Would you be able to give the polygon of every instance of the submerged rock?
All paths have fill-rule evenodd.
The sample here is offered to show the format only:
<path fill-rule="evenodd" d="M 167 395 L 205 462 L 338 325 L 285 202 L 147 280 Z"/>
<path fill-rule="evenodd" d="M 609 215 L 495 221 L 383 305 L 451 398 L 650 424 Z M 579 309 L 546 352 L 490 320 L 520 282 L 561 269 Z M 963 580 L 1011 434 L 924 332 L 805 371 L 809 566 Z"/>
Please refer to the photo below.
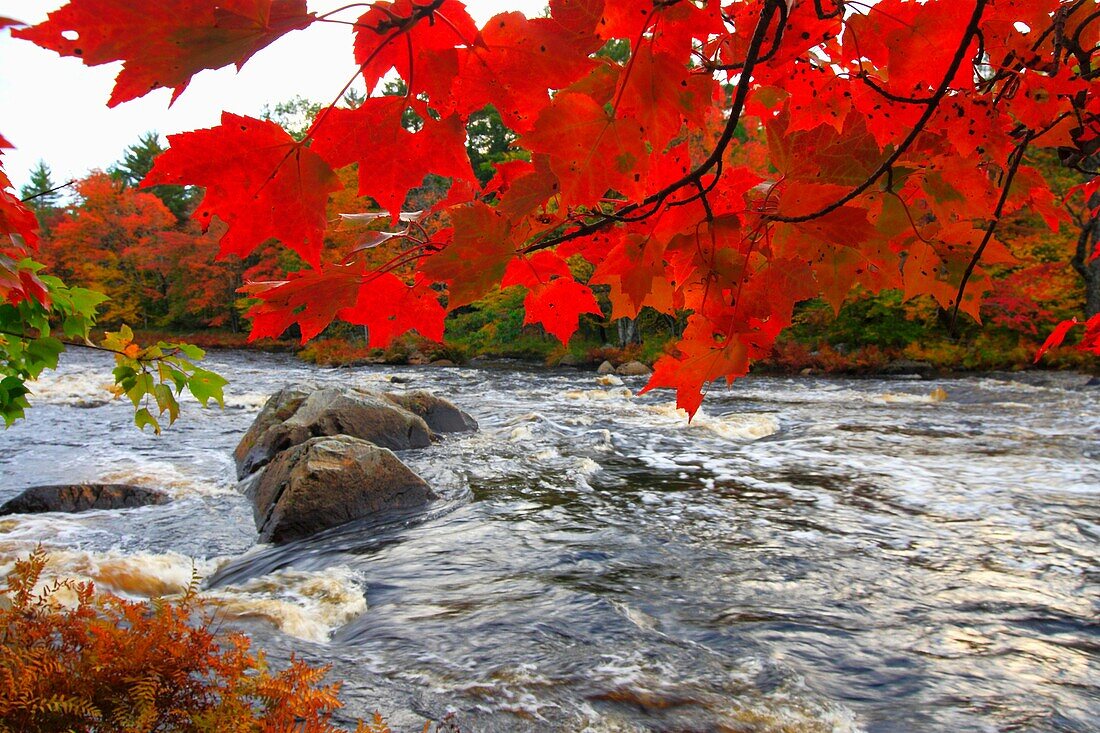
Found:
<path fill-rule="evenodd" d="M 881 370 L 881 374 L 892 376 L 917 376 L 923 378 L 929 378 L 935 375 L 936 369 L 931 363 L 923 361 L 919 361 L 908 359 L 897 359 L 885 365 Z"/>
<path fill-rule="evenodd" d="M 386 510 L 411 508 L 426 504 L 437 497 L 423 480 L 402 463 L 391 451 L 355 437 L 340 436 L 311 438 L 280 453 L 256 476 L 247 483 L 244 494 L 253 502 L 253 511 L 260 541 L 282 543 L 305 537 L 325 529 Z"/>
<path fill-rule="evenodd" d="M 0 515 L 23 513 L 63 512 L 73 513 L 94 510 L 110 510 L 164 504 L 170 500 L 162 491 L 124 484 L 105 484 L 89 483 L 87 484 L 38 486 L 29 488 L 0 506 Z"/>
<path fill-rule="evenodd" d="M 474 418 L 449 401 L 424 390 L 418 390 L 402 393 L 384 393 L 385 398 L 400 407 L 420 417 L 434 433 L 469 432 L 478 430 L 479 426 Z"/>
<path fill-rule="evenodd" d="M 238 479 L 246 476 L 271 461 L 278 453 L 314 437 L 344 435 L 362 439 L 381 447 L 396 450 L 424 447 L 431 443 L 432 432 L 424 420 L 381 395 L 349 387 L 328 387 L 310 391 L 310 387 L 294 386 L 285 388 L 272 396 L 235 450 Z"/>

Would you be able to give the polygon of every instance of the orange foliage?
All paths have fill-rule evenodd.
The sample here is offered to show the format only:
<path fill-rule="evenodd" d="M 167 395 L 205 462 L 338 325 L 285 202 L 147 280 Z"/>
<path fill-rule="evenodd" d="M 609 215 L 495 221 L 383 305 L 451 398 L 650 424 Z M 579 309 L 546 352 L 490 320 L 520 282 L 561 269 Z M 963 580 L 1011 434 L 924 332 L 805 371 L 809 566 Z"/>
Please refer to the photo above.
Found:
<path fill-rule="evenodd" d="M 292 658 L 288 669 L 271 672 L 262 654 L 250 654 L 248 638 L 238 633 L 216 637 L 206 617 L 194 618 L 198 604 L 193 589 L 176 601 L 131 602 L 96 590 L 90 582 L 56 581 L 37 590 L 47 558 L 41 550 L 16 563 L 0 596 L 0 690 L 0 730 L 4 732 L 104 730 L 132 733 L 162 730 L 231 733 L 333 733 L 340 730 L 329 723 L 333 712 L 342 705 L 337 697 L 339 683 L 321 684 L 327 670 Z M 388 729 L 378 717 L 373 724 L 359 723 L 360 733 L 388 733 Z"/>
<path fill-rule="evenodd" d="M 102 173 L 95 173 L 77 183 L 76 189 L 83 202 L 54 227 L 51 238 L 42 246 L 41 256 L 52 272 L 60 275 L 67 281 L 105 293 L 112 298 L 104 305 L 101 321 L 110 323 L 139 320 L 142 289 L 156 286 L 145 279 L 135 288 L 135 254 L 160 247 L 159 239 L 164 231 L 175 223 L 175 217 L 156 196 L 126 188 L 119 182 Z"/>

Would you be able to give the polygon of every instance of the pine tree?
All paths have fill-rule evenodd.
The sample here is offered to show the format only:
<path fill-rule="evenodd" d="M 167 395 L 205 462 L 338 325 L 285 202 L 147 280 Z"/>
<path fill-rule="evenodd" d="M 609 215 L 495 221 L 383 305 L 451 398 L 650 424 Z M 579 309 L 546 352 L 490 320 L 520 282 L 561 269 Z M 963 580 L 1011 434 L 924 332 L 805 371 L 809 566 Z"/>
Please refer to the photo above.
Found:
<path fill-rule="evenodd" d="M 153 130 L 141 136 L 136 144 L 129 146 L 124 153 L 123 158 L 109 169 L 109 174 L 129 188 L 136 188 L 152 168 L 155 157 L 166 150 L 161 144 L 159 134 Z M 196 190 L 192 187 L 163 185 L 150 187 L 146 190 L 160 198 L 167 208 L 181 221 L 185 220 L 189 215 L 195 199 Z"/>
<path fill-rule="evenodd" d="M 30 208 L 34 209 L 38 213 L 58 208 L 61 199 L 61 195 L 52 179 L 52 172 L 43 160 L 40 160 L 35 168 L 31 171 L 29 182 L 20 189 L 20 196 Z"/>

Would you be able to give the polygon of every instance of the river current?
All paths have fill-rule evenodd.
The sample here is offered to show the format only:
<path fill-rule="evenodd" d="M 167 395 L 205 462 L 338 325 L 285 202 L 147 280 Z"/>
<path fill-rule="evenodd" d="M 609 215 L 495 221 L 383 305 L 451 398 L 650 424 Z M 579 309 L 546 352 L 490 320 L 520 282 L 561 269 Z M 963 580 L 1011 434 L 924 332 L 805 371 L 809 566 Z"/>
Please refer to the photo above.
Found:
<path fill-rule="evenodd" d="M 836 731 L 899 732 L 1100 731 L 1100 391 L 1075 374 L 992 374 L 930 381 L 751 377 L 712 391 L 690 424 L 665 391 L 635 397 L 644 380 L 518 366 L 314 368 L 283 355 L 222 352 L 210 356 L 210 366 L 230 379 L 224 411 L 186 403 L 180 420 L 160 437 L 136 431 L 127 402 L 101 403 L 111 363 L 95 354 L 68 354 L 60 370 L 37 383 L 29 418 L 0 434 L 0 503 L 30 485 L 96 480 L 134 483 L 167 490 L 174 502 L 130 511 L 0 517 L 0 570 L 41 542 L 51 553 L 53 570 L 137 597 L 179 592 L 197 572 L 222 624 L 247 630 L 277 663 L 293 653 L 332 666 L 352 716 L 381 710 L 396 731 L 412 731 L 451 712 L 463 733 L 486 731 Z M 250 507 L 237 490 L 230 452 L 272 391 L 298 380 L 390 389 L 431 389 L 474 414 L 482 430 L 400 456 L 442 496 L 428 510 L 347 525 L 289 546 L 256 545 Z"/>

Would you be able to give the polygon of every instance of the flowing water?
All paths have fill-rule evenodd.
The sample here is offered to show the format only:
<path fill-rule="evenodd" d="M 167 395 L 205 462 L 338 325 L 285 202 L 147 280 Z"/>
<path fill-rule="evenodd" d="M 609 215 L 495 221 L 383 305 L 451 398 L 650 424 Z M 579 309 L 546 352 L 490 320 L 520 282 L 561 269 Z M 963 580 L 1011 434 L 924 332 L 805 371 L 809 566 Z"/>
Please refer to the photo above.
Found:
<path fill-rule="evenodd" d="M 231 378 L 224 412 L 187 404 L 179 422 L 160 438 L 135 431 L 127 404 L 96 401 L 109 362 L 74 354 L 58 373 L 40 382 L 31 417 L 0 435 L 0 502 L 28 485 L 93 480 L 129 482 L 166 489 L 176 500 L 169 505 L 114 512 L 0 518 L 0 567 L 41 542 L 51 550 L 55 569 L 137 597 L 177 592 L 198 572 L 223 622 L 246 629 L 277 660 L 294 651 L 312 661 L 331 663 L 354 715 L 383 710 L 396 730 L 412 731 L 452 710 L 462 731 L 1100 731 L 1100 392 L 1074 374 L 987 375 L 935 381 L 751 378 L 712 392 L 690 425 L 665 393 L 632 396 L 642 381 L 517 367 L 316 369 L 282 355 L 213 354 L 212 367 Z M 271 391 L 301 379 L 393 389 L 430 388 L 474 413 L 483 430 L 401 456 L 443 497 L 427 510 L 340 527 L 291 546 L 257 546 L 250 508 L 236 490 L 230 452 Z"/>

